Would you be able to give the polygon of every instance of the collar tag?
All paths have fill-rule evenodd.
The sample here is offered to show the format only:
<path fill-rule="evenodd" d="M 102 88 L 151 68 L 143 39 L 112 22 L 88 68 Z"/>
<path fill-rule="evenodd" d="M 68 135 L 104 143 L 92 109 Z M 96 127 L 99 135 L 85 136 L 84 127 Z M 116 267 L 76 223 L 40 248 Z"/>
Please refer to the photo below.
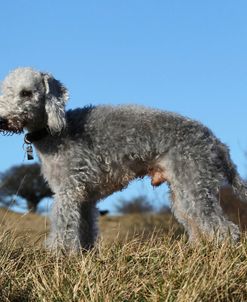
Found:
<path fill-rule="evenodd" d="M 28 141 L 28 138 L 26 134 L 24 138 L 24 142 L 23 149 L 25 144 L 25 152 L 27 156 L 27 160 L 33 160 L 34 158 L 33 152 L 33 148 L 31 143 L 29 139 Z"/>
<path fill-rule="evenodd" d="M 33 160 L 34 158 L 33 153 L 33 149 L 31 144 L 27 145 L 26 149 L 27 159 L 29 160 Z"/>

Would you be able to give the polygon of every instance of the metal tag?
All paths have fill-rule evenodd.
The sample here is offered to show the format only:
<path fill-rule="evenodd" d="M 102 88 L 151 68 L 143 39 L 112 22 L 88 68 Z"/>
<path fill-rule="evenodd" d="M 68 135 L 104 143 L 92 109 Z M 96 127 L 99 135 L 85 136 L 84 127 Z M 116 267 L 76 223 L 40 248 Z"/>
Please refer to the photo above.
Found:
<path fill-rule="evenodd" d="M 34 158 L 33 153 L 33 149 L 31 145 L 28 145 L 26 148 L 27 155 L 27 159 L 29 160 L 33 160 Z"/>

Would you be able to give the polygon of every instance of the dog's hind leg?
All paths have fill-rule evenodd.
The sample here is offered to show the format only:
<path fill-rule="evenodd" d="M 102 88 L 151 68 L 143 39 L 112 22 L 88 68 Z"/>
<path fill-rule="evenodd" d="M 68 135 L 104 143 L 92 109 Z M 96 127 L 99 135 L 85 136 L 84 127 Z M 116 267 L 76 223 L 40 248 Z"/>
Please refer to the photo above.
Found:
<path fill-rule="evenodd" d="M 219 172 L 215 171 L 214 165 L 211 167 L 209 162 L 207 167 L 199 169 L 194 161 L 186 161 L 186 163 L 181 162 L 178 157 L 176 161 L 165 158 L 159 162 L 159 166 L 165 170 L 167 178 L 171 188 L 173 197 L 172 210 L 176 218 L 184 227 L 188 233 L 191 241 L 198 239 L 202 235 L 209 239 L 214 239 L 217 234 L 220 241 L 230 235 L 234 241 L 239 241 L 239 228 L 225 217 L 219 201 L 218 193 L 220 187 L 224 181 L 224 176 Z"/>
<path fill-rule="evenodd" d="M 194 241 L 198 239 L 202 236 L 208 239 L 213 239 L 217 236 L 220 241 L 230 236 L 234 241 L 238 241 L 240 234 L 238 226 L 233 223 L 226 218 L 221 207 L 218 199 L 218 195 L 216 191 L 212 192 L 212 189 L 203 187 L 203 192 L 186 192 L 183 190 L 178 188 L 174 191 L 173 196 L 172 210 L 174 214 L 177 219 L 185 228 L 189 235 L 190 240 Z"/>
<path fill-rule="evenodd" d="M 70 197 L 71 195 L 66 192 L 60 193 L 55 195 L 55 199 L 51 215 L 51 230 L 48 238 L 46 244 L 49 249 L 61 249 L 67 250 L 78 251 L 81 249 L 85 249 L 87 250 L 93 247 L 95 240 L 97 236 L 97 221 L 98 211 L 94 202 L 87 201 L 83 200 L 81 196 L 76 199 L 71 200 Z"/>

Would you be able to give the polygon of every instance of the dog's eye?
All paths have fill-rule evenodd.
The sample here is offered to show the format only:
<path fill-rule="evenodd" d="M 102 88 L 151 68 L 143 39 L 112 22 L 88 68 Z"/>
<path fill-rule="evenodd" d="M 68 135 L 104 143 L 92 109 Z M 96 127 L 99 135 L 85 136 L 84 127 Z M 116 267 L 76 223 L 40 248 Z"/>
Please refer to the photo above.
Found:
<path fill-rule="evenodd" d="M 32 95 L 32 91 L 27 90 L 23 90 L 20 92 L 20 96 L 23 97 L 31 97 Z"/>

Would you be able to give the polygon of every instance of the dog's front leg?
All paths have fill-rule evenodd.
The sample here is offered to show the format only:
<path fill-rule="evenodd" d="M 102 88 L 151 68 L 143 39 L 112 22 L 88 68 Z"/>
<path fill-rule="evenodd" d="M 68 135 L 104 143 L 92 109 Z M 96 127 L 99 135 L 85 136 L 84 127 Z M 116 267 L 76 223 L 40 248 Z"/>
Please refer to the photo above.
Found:
<path fill-rule="evenodd" d="M 97 221 L 98 211 L 94 202 L 90 201 L 81 194 L 76 195 L 74 190 L 72 195 L 68 190 L 56 194 L 51 214 L 51 230 L 47 240 L 46 245 L 49 249 L 62 249 L 66 251 L 77 251 L 85 249 L 87 250 L 93 247 L 97 234 Z"/>

